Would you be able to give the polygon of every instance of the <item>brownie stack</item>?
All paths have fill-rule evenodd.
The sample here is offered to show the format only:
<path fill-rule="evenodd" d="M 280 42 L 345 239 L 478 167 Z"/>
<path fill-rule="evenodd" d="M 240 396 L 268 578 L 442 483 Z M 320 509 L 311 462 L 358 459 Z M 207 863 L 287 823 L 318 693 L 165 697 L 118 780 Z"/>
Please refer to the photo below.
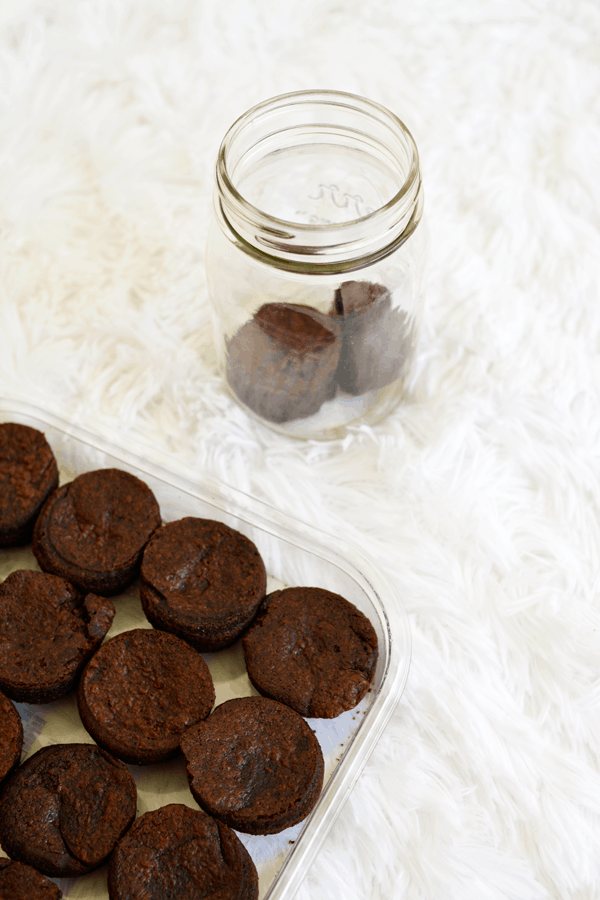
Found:
<path fill-rule="evenodd" d="M 314 415 L 339 392 L 355 396 L 381 389 L 403 374 L 410 349 L 410 330 L 406 313 L 393 305 L 390 291 L 381 284 L 358 281 L 346 281 L 337 288 L 327 315 L 309 306 L 275 302 L 263 304 L 250 320 L 243 325 L 227 345 L 226 378 L 235 395 L 251 410 L 270 422 L 280 424 Z"/>

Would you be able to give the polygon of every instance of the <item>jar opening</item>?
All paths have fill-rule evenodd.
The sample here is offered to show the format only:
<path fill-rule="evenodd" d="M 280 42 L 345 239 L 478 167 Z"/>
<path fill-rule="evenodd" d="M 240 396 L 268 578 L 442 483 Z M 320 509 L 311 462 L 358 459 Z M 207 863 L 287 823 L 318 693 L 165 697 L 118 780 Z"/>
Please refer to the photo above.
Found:
<path fill-rule="evenodd" d="M 395 250 L 415 229 L 422 214 L 423 200 L 417 148 L 408 129 L 397 117 L 380 105 L 355 95 L 332 91 L 309 91 L 283 95 L 259 104 L 237 120 L 225 136 L 217 158 L 216 214 L 242 249 L 278 267 L 301 271 L 349 271 Z"/>

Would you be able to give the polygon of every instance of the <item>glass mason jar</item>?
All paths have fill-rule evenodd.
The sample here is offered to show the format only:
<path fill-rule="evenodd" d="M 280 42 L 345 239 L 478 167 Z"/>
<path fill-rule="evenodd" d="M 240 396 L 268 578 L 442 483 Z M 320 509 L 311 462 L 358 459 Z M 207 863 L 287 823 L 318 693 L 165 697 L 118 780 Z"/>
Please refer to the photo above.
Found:
<path fill-rule="evenodd" d="M 229 391 L 249 412 L 274 429 L 298 438 L 330 439 L 343 436 L 350 425 L 379 422 L 404 396 L 422 315 L 424 274 L 428 244 L 418 152 L 411 134 L 398 118 L 382 106 L 355 95 L 331 91 L 306 91 L 275 97 L 251 109 L 235 122 L 222 141 L 216 165 L 215 216 L 208 237 L 206 265 L 218 354 Z"/>

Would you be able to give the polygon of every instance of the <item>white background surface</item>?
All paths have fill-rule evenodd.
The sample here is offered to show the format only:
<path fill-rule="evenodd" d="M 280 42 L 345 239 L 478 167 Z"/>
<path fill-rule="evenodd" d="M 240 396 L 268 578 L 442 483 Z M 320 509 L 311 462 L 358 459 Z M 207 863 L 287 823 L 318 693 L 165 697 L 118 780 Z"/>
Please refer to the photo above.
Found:
<path fill-rule="evenodd" d="M 600 618 L 599 614 L 600 392 L 600 6 L 591 0 L 447 0 L 358 2 L 259 0 L 134 0 L 17 2 L 0 4 L 0 385 L 61 403 L 76 422 L 92 427 L 109 424 L 215 476 L 336 535 L 358 543 L 401 589 L 413 631 L 413 662 L 404 698 L 300 892 L 303 900 L 489 900 L 591 900 L 600 896 Z M 341 443 L 295 443 L 249 420 L 227 395 L 215 367 L 204 271 L 204 247 L 210 214 L 214 159 L 224 131 L 247 107 L 276 94 L 307 87 L 354 91 L 386 105 L 409 125 L 420 149 L 432 246 L 426 313 L 411 398 L 377 428 L 358 430 Z"/>

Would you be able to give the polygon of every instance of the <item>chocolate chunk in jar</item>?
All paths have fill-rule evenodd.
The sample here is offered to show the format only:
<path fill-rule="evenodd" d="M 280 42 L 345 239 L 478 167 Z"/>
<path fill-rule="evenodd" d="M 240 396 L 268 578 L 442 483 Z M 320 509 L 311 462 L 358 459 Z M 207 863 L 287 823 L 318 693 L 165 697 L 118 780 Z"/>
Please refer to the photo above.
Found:
<path fill-rule="evenodd" d="M 0 428 L 0 547 L 21 545 L 29 542 L 37 516 L 45 501 L 58 484 L 58 469 L 55 457 L 44 435 L 31 427 L 15 423 L 1 423 Z"/>
<path fill-rule="evenodd" d="M 206 900 L 258 900 L 258 875 L 251 857 L 234 831 L 200 811 L 181 804 L 170 804 L 141 815 L 117 845 L 108 865 L 108 891 L 110 900 L 161 900 L 202 898 Z"/>
<path fill-rule="evenodd" d="M 269 421 L 281 423 L 310 416 L 318 412 L 324 402 L 333 398 L 336 388 L 335 376 L 340 354 L 340 326 L 333 318 L 307 306 L 276 302 L 263 305 L 229 342 L 227 349 L 227 381 L 237 397 L 253 411 Z"/>
<path fill-rule="evenodd" d="M 336 379 L 342 390 L 355 396 L 384 387 L 403 374 L 410 351 L 411 338 L 406 312 L 392 306 L 391 294 L 383 285 L 366 282 L 349 281 L 343 283 L 336 291 L 330 315 L 341 324 L 342 344 Z"/>
<path fill-rule="evenodd" d="M 219 705 L 207 719 L 184 733 L 181 743 L 187 765 L 187 776 L 193 796 L 206 812 L 239 831 L 252 834 L 274 834 L 303 820 L 315 806 L 322 788 L 324 768 L 323 754 L 313 731 L 301 716 L 286 706 L 268 698 L 255 696 L 229 700 Z"/>
<path fill-rule="evenodd" d="M 7 577 L 0 587 L 0 689 L 15 702 L 47 703 L 65 695 L 74 687 L 85 664 L 100 645 L 111 625 L 115 612 L 112 602 L 108 599 L 92 594 L 82 597 L 70 583 L 58 576 L 31 570 L 16 570 Z"/>
<path fill-rule="evenodd" d="M 57 877 L 82 875 L 100 866 L 107 858 L 135 817 L 137 794 L 134 780 L 124 765 L 93 744 L 70 743 L 47 746 L 38 751 L 13 772 L 4 784 L 0 796 L 0 844 L 11 858 L 36 868 L 45 875 Z"/>

